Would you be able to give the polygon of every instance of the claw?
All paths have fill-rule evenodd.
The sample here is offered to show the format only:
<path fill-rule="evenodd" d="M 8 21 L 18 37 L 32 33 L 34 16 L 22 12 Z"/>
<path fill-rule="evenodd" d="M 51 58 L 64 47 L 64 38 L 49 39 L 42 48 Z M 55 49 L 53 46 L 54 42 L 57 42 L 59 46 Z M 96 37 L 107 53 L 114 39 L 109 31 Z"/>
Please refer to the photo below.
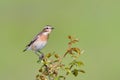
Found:
<path fill-rule="evenodd" d="M 42 53 L 39 57 L 40 61 L 41 60 L 44 58 L 44 54 Z"/>

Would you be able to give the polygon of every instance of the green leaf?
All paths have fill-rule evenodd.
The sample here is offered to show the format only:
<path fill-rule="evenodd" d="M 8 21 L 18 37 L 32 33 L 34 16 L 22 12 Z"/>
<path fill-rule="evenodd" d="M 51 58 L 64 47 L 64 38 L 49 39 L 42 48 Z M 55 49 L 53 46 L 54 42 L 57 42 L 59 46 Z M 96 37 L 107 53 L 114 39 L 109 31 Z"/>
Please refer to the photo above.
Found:
<path fill-rule="evenodd" d="M 79 66 L 84 65 L 83 62 L 74 60 L 69 64 L 74 66 L 75 65 L 81 67 Z"/>
<path fill-rule="evenodd" d="M 71 72 L 70 68 L 66 67 L 65 69 L 66 71 L 66 75 L 70 74 Z"/>
<path fill-rule="evenodd" d="M 72 69 L 72 74 L 76 77 L 78 75 L 78 71 L 79 70 L 75 69 L 73 71 Z"/>
<path fill-rule="evenodd" d="M 79 61 L 77 61 L 76 64 L 80 67 L 82 65 L 84 65 L 83 62 Z"/>
<path fill-rule="evenodd" d="M 65 80 L 65 76 L 60 76 L 59 75 L 58 80 Z"/>
<path fill-rule="evenodd" d="M 58 54 L 54 54 L 55 58 L 59 58 L 59 55 Z"/>
<path fill-rule="evenodd" d="M 52 56 L 51 53 L 49 53 L 45 55 L 47 56 L 45 57 L 50 58 Z"/>

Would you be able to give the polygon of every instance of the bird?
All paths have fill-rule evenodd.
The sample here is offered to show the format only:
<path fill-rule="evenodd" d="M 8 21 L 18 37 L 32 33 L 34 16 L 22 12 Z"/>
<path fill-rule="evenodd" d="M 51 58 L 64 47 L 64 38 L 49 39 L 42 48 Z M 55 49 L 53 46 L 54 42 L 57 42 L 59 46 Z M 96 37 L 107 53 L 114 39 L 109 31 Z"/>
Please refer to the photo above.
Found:
<path fill-rule="evenodd" d="M 41 55 L 37 54 L 38 52 L 43 54 L 40 50 L 44 48 L 46 45 L 48 41 L 49 36 L 52 31 L 54 28 L 52 26 L 48 25 L 46 25 L 41 32 L 40 32 L 34 37 L 32 41 L 30 41 L 30 42 L 23 51 L 24 52 L 28 50 L 32 50 L 33 51 L 39 56 Z"/>

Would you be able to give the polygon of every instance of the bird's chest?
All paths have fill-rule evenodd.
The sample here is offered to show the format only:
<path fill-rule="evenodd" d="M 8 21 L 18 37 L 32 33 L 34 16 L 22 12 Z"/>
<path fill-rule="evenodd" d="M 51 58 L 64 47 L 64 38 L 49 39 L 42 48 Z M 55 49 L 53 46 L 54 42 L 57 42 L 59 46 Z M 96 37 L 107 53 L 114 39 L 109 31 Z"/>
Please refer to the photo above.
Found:
<path fill-rule="evenodd" d="M 47 43 L 48 36 L 44 35 L 40 35 L 42 36 L 39 36 L 37 40 L 33 43 L 32 48 L 34 50 L 41 50 L 44 46 L 45 48 L 45 46 Z"/>
<path fill-rule="evenodd" d="M 35 50 L 39 50 L 43 48 L 44 46 L 45 48 L 45 46 L 47 42 L 48 41 L 38 41 L 34 42 L 34 43 L 32 47 L 34 47 Z"/>

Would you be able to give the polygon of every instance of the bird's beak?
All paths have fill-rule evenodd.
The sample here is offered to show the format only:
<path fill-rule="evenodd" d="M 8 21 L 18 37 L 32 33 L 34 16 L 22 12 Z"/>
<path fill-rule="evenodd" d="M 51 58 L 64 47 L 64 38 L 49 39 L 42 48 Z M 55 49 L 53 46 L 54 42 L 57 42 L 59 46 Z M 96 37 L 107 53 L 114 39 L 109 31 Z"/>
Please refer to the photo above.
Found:
<path fill-rule="evenodd" d="M 55 29 L 53 27 L 50 29 Z"/>

